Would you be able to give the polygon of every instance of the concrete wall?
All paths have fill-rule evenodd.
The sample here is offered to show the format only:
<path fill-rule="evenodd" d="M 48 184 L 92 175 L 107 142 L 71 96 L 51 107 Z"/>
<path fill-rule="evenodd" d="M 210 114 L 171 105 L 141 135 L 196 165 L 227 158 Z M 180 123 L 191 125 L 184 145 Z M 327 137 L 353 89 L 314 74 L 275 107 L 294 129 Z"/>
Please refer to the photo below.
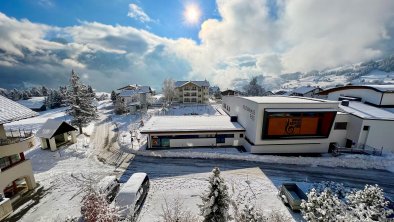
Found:
<path fill-rule="evenodd" d="M 32 169 L 32 166 L 30 160 L 24 160 L 24 161 L 4 171 L 0 172 L 0 193 L 1 191 L 2 193 L 6 186 L 15 180 L 21 178 L 25 178 L 27 186 L 29 190 L 36 188 L 36 184 Z"/>
<path fill-rule="evenodd" d="M 224 96 L 223 99 L 223 109 L 228 115 L 233 116 L 237 116 L 238 120 L 237 119 L 238 123 L 244 127 L 246 131 L 245 134 L 248 139 L 252 141 L 256 141 L 256 134 L 257 136 L 256 130 L 258 121 L 256 121 L 258 110 L 258 104 L 249 100 L 244 99 L 240 97 L 228 96 Z M 229 110 L 224 107 L 225 104 L 229 109 Z"/>
<path fill-rule="evenodd" d="M 389 151 L 394 152 L 394 121 L 374 120 L 364 120 L 362 125 L 366 125 L 370 126 L 368 135 L 366 139 L 366 145 L 379 149 L 383 147 L 383 151 Z"/>
<path fill-rule="evenodd" d="M 394 105 L 394 93 L 384 93 L 383 96 L 382 100 L 381 105 Z"/>
<path fill-rule="evenodd" d="M 225 138 L 225 143 L 216 143 L 216 139 L 215 137 L 209 138 L 201 138 L 179 139 L 170 139 L 170 147 L 208 147 L 215 146 L 213 147 L 220 146 L 241 146 L 243 143 L 243 138 L 240 137 L 240 134 L 243 134 L 243 132 L 216 132 L 219 134 L 234 134 L 234 138 Z M 183 135 L 191 135 L 210 134 L 208 133 L 181 133 L 173 134 L 167 133 L 165 134 L 150 134 L 150 137 L 155 136 L 162 136 Z M 152 149 L 151 142 L 151 141 L 149 141 L 148 147 Z M 213 133 L 211 135 L 213 136 L 217 133 Z"/>
<path fill-rule="evenodd" d="M 362 102 L 367 102 L 372 103 L 377 105 L 380 104 L 381 96 L 382 98 L 382 93 L 369 89 L 343 89 L 345 90 L 336 91 L 328 94 L 327 99 L 329 100 L 333 100 L 337 101 L 340 96 L 358 97 L 362 98 Z"/>
<path fill-rule="evenodd" d="M 359 143 L 360 135 L 363 125 L 363 119 L 353 115 L 349 115 L 348 119 L 347 132 L 346 138 L 351 140 L 356 143 Z"/>
<path fill-rule="evenodd" d="M 18 153 L 24 152 L 28 150 L 34 146 L 35 142 L 35 137 L 33 136 L 30 137 L 22 140 L 20 142 L 7 145 L 0 146 L 0 158 L 6 156 L 10 156 L 16 154 L 20 154 Z"/>
<path fill-rule="evenodd" d="M 339 130 L 335 130 L 334 127 L 336 122 L 347 122 L 349 121 L 349 117 L 350 115 L 346 113 L 337 113 L 332 129 L 329 138 L 329 143 L 336 143 L 340 146 L 345 146 L 346 144 L 347 130 L 348 132 L 349 126 L 349 122 L 347 125 L 347 129 L 343 130 L 337 129 Z"/>

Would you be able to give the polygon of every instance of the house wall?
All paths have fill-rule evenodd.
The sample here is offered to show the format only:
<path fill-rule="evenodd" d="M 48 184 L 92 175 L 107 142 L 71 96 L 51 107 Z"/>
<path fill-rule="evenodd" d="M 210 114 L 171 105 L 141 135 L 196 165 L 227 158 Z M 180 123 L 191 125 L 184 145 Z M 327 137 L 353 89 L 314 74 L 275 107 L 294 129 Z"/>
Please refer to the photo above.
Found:
<path fill-rule="evenodd" d="M 210 134 L 213 136 L 215 136 L 215 134 L 234 134 L 234 138 L 225 138 L 225 143 L 216 143 L 216 138 L 214 137 L 210 138 L 199 138 L 177 139 L 169 139 L 170 145 L 170 147 L 209 147 L 232 146 L 241 146 L 243 142 L 243 138 L 239 136 L 244 133 L 242 132 L 235 132 L 221 131 L 217 132 L 208 133 L 204 132 L 198 133 L 200 132 L 192 133 L 155 133 L 149 134 L 148 148 L 152 148 L 152 143 L 151 138 L 155 136 L 161 136 L 184 135 L 191 135 Z"/>
<path fill-rule="evenodd" d="M 36 183 L 33 174 L 31 162 L 30 160 L 24 160 L 16 165 L 4 171 L 0 171 L 0 192 L 1 194 L 8 184 L 17 179 L 21 178 L 25 178 L 27 186 L 29 190 L 33 189 L 36 187 Z"/>
<path fill-rule="evenodd" d="M 336 143 L 340 146 L 344 147 L 346 144 L 347 132 L 349 128 L 349 123 L 348 123 L 350 114 L 344 113 L 337 113 L 332 129 L 329 138 L 329 143 Z M 335 123 L 337 123 L 338 122 L 347 122 L 347 129 L 344 130 L 340 129 L 334 129 Z"/>
<path fill-rule="evenodd" d="M 363 119 L 353 115 L 349 115 L 348 119 L 347 132 L 346 138 L 352 140 L 353 142 L 357 144 L 359 143 L 360 135 L 363 125 Z"/>
<path fill-rule="evenodd" d="M 394 152 L 394 138 L 393 134 L 394 130 L 394 121 L 382 120 L 364 120 L 363 122 L 363 126 L 366 125 L 370 126 L 369 129 L 368 135 L 366 139 L 366 145 L 379 149 L 383 147 L 383 151 L 385 152 L 390 151 L 390 152 Z M 363 131 L 366 132 L 368 131 Z"/>
<path fill-rule="evenodd" d="M 222 107 L 225 112 L 230 116 L 237 116 L 237 121 L 240 125 L 244 127 L 246 131 L 245 135 L 249 140 L 254 141 L 256 140 L 256 127 L 257 129 L 256 113 L 258 109 L 258 104 L 249 100 L 244 99 L 241 97 L 228 96 L 224 96 L 222 101 Z"/>
<path fill-rule="evenodd" d="M 380 104 L 381 96 L 382 98 L 382 93 L 380 92 L 375 91 L 371 89 L 346 89 L 338 91 L 332 92 L 327 95 L 327 99 L 330 100 L 338 101 L 339 97 L 341 96 L 358 97 L 362 98 L 362 102 L 367 102 L 378 105 Z"/>
<path fill-rule="evenodd" d="M 180 103 L 205 103 L 208 101 L 209 97 L 209 87 L 201 87 L 192 83 L 188 83 L 184 85 L 175 89 L 175 94 L 176 100 Z"/>
<path fill-rule="evenodd" d="M 381 105 L 394 105 L 394 93 L 384 93 L 383 96 L 382 100 Z"/>

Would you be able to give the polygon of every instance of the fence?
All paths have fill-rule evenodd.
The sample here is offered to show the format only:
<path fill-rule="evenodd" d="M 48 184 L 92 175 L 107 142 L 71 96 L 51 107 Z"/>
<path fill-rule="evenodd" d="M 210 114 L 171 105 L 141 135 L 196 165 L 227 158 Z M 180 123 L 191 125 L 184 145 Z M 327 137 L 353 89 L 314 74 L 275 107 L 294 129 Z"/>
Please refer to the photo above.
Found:
<path fill-rule="evenodd" d="M 6 139 L 0 139 L 0 145 L 6 145 L 10 144 L 17 143 L 23 140 L 23 139 L 31 137 L 33 134 L 31 130 L 18 129 L 16 130 L 12 129 L 6 131 Z"/>

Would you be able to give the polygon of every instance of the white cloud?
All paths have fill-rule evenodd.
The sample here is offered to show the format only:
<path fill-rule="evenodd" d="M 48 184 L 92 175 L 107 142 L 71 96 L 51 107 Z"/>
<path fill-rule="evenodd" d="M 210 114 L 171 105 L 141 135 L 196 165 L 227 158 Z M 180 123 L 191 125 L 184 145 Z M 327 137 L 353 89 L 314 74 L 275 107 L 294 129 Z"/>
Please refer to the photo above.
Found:
<path fill-rule="evenodd" d="M 152 22 L 153 20 L 146 14 L 142 8 L 137 5 L 133 3 L 129 4 L 129 10 L 127 16 L 128 16 L 139 21 L 144 23 L 147 22 Z"/>
<path fill-rule="evenodd" d="M 17 20 L 0 13 L 0 67 L 0 78 L 7 78 L 8 74 L 2 73 L 20 73 L 19 77 L 32 81 L 48 80 L 48 76 L 55 75 L 66 81 L 72 67 L 89 76 L 89 80 L 98 90 L 114 88 L 125 83 L 149 84 L 160 89 L 161 80 L 170 76 L 176 79 L 207 79 L 223 88 L 231 88 L 233 84 L 257 75 L 264 75 L 264 83 L 268 85 L 280 84 L 278 75 L 287 72 L 305 71 L 375 58 L 392 52 L 394 48 L 394 1 L 388 0 L 371 1 L 367 0 L 324 0 L 320 1 L 306 0 L 277 0 L 276 16 L 272 16 L 271 1 L 257 0 L 216 0 L 220 19 L 208 19 L 202 23 L 199 34 L 201 43 L 186 38 L 174 39 L 163 38 L 150 32 L 126 26 L 101 24 L 97 22 L 82 22 L 78 25 L 62 28 L 33 23 L 26 20 Z M 147 22 L 153 20 L 135 4 L 130 4 L 131 17 Z M 61 43 L 48 40 L 46 36 L 48 32 L 57 33 L 57 37 L 71 41 Z"/>

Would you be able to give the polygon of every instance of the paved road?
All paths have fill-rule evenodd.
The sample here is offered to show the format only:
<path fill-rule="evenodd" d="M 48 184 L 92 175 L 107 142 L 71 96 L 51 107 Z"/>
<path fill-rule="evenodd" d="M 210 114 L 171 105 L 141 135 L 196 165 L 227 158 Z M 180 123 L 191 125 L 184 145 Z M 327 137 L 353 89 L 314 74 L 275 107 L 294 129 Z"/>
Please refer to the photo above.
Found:
<path fill-rule="evenodd" d="M 171 158 L 163 158 L 136 156 L 127 169 L 121 178 L 121 181 L 125 181 L 135 172 L 147 172 L 151 178 L 171 177 L 197 173 L 210 172 L 214 166 L 218 166 L 222 170 L 230 170 L 254 167 L 259 167 L 272 181 L 278 187 L 283 181 L 303 182 L 307 182 L 311 183 L 330 180 L 343 183 L 350 187 L 361 188 L 368 184 L 377 184 L 383 188 L 385 192 L 389 197 L 394 198 L 394 173 L 380 170 L 355 169 L 343 168 L 314 167 L 291 165 L 262 163 L 245 161 L 227 160 L 195 159 Z"/>

